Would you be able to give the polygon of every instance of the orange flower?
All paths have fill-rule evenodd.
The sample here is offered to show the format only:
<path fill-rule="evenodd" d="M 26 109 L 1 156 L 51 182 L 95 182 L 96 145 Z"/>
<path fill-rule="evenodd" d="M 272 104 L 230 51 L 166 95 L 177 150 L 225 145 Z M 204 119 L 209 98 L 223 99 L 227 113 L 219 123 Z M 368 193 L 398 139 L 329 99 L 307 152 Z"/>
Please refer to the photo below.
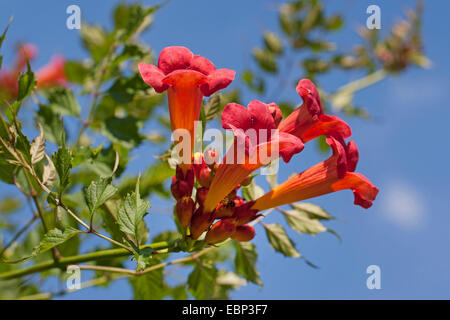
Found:
<path fill-rule="evenodd" d="M 236 103 L 231 103 L 226 106 L 222 114 L 222 126 L 226 129 L 232 129 L 236 137 L 233 145 L 228 151 L 215 173 L 210 186 L 210 190 L 204 204 L 204 209 L 206 212 L 213 211 L 219 203 L 222 200 L 240 183 L 254 171 L 269 163 L 271 161 L 281 156 L 285 162 L 289 162 L 293 155 L 303 150 L 303 144 L 300 139 L 288 133 L 276 131 L 277 112 L 272 111 L 279 107 L 273 103 L 267 104 L 254 100 L 248 104 L 248 109 Z"/>
<path fill-rule="evenodd" d="M 259 211 L 319 196 L 341 190 L 348 189 L 352 189 L 355 199 L 354 203 L 368 209 L 376 197 L 379 191 L 367 178 L 360 174 L 354 172 L 358 159 L 358 151 L 355 143 L 351 141 L 347 144 L 341 139 L 337 139 L 333 137 L 328 137 L 326 141 L 333 148 L 333 155 L 328 159 L 312 167 L 289 179 L 261 197 L 257 199 L 251 207 L 251 209 Z"/>
<path fill-rule="evenodd" d="M 308 79 L 301 79 L 297 85 L 296 90 L 303 100 L 303 104 L 280 123 L 278 129 L 283 132 L 289 133 L 298 137 L 305 143 L 321 135 L 332 136 L 339 136 L 345 139 L 349 138 L 351 135 L 351 129 L 344 121 L 337 117 L 323 114 L 323 109 L 319 94 L 314 84 Z"/>
<path fill-rule="evenodd" d="M 158 62 L 158 67 L 152 64 L 144 63 L 139 63 L 139 70 L 142 77 L 145 82 L 154 88 L 156 92 L 161 93 L 167 90 L 172 131 L 179 129 L 184 129 L 189 132 L 191 139 L 191 151 L 194 141 L 194 127 L 195 123 L 199 118 L 203 96 L 209 96 L 215 92 L 228 86 L 234 78 L 236 72 L 226 69 L 216 69 L 214 65 L 207 59 L 198 55 L 194 55 L 188 48 L 176 47 L 167 47 L 161 51 Z M 186 165 L 182 168 L 186 171 Z"/>

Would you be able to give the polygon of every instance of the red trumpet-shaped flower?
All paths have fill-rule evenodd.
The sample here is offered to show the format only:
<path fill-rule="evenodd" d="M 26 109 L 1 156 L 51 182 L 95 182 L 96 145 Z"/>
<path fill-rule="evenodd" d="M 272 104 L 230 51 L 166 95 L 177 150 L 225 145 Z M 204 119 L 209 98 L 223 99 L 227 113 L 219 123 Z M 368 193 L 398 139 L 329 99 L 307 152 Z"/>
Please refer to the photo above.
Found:
<path fill-rule="evenodd" d="M 279 109 L 274 103 L 267 104 L 254 100 L 248 104 L 248 109 L 236 103 L 231 103 L 226 106 L 222 114 L 222 124 L 223 128 L 233 130 L 235 137 L 235 142 L 228 151 L 215 173 L 204 206 L 204 211 L 213 211 L 220 202 L 242 181 L 247 178 L 249 174 L 267 164 L 271 161 L 281 156 L 285 162 L 289 162 L 293 155 L 302 151 L 304 146 L 300 138 L 285 132 L 276 131 L 276 122 L 279 122 L 280 118 L 278 113 Z"/>
<path fill-rule="evenodd" d="M 215 92 L 228 86 L 233 80 L 235 75 L 235 71 L 224 69 L 216 69 L 214 65 L 207 59 L 198 55 L 194 55 L 191 51 L 184 47 L 167 47 L 161 51 L 158 62 L 158 67 L 152 64 L 144 63 L 139 63 L 139 70 L 142 77 L 145 82 L 154 88 L 156 92 L 161 93 L 167 90 L 172 131 L 179 129 L 186 129 L 190 134 L 192 147 L 194 138 L 194 124 L 199 118 L 202 100 L 203 96 L 209 96 Z"/>
<path fill-rule="evenodd" d="M 333 137 L 328 137 L 326 141 L 333 148 L 333 153 L 330 158 L 314 166 L 291 178 L 256 200 L 250 209 L 259 211 L 311 198 L 341 190 L 348 189 L 352 189 L 355 199 L 354 203 L 368 209 L 377 196 L 378 190 L 367 178 L 360 174 L 354 172 L 358 159 L 358 151 L 355 143 L 351 141 L 347 144 L 341 139 L 337 139 Z M 246 216 L 252 216 L 255 212 L 249 212 Z"/>
<path fill-rule="evenodd" d="M 37 84 L 38 88 L 58 86 L 66 86 L 67 82 L 65 71 L 65 59 L 59 55 L 55 55 L 47 65 L 38 70 L 36 74 Z"/>
<path fill-rule="evenodd" d="M 33 60 L 37 53 L 37 48 L 31 44 L 24 44 L 17 47 L 18 48 L 16 56 L 16 60 L 12 69 L 2 69 L 0 73 L 0 91 L 6 100 L 14 99 L 17 95 L 18 89 L 18 79 L 21 72 L 26 68 L 27 62 Z M 65 69 L 65 61 L 63 57 L 59 55 L 55 55 L 47 65 L 36 71 L 37 89 L 58 86 L 65 86 L 67 82 L 64 67 Z"/>
<path fill-rule="evenodd" d="M 344 121 L 337 117 L 323 114 L 323 109 L 319 94 L 314 84 L 308 79 L 301 79 L 297 85 L 296 90 L 303 100 L 303 104 L 282 121 L 280 123 L 278 127 L 280 131 L 289 133 L 302 139 L 303 143 L 309 141 L 321 135 L 342 137 L 344 139 L 351 137 L 351 129 Z"/>

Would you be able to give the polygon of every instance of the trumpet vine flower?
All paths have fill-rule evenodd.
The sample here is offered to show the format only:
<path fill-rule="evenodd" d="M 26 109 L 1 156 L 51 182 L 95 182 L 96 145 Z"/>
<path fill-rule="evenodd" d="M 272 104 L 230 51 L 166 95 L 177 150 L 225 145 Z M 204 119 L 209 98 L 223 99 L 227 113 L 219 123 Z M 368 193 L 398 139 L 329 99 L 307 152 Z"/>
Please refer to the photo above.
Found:
<path fill-rule="evenodd" d="M 351 129 L 344 121 L 337 117 L 323 114 L 323 108 L 318 91 L 313 83 L 308 79 L 303 79 L 298 82 L 296 90 L 303 100 L 303 104 L 283 120 L 279 124 L 278 129 L 283 132 L 289 133 L 298 137 L 305 143 L 322 135 L 328 136 L 332 135 L 341 137 L 345 140 L 351 136 Z"/>
<path fill-rule="evenodd" d="M 260 211 L 279 206 L 319 196 L 341 190 L 348 189 L 352 190 L 354 195 L 354 203 L 368 209 L 376 197 L 379 191 L 367 178 L 360 174 L 354 172 L 358 161 L 358 150 L 355 143 L 351 141 L 347 144 L 341 139 L 337 139 L 329 136 L 326 140 L 333 150 L 332 156 L 328 159 L 300 173 L 284 182 L 256 200 L 250 209 Z"/>
<path fill-rule="evenodd" d="M 222 200 L 240 183 L 245 179 L 254 171 L 281 156 L 285 162 L 289 162 L 293 155 L 302 151 L 304 146 L 300 138 L 288 133 L 276 130 L 276 121 L 279 121 L 278 112 L 279 108 L 273 103 L 267 104 L 254 100 L 249 103 L 248 108 L 235 103 L 228 104 L 224 109 L 222 115 L 222 124 L 223 128 L 233 130 L 235 137 L 235 141 L 223 159 L 216 171 L 210 187 L 208 195 L 205 200 L 204 207 L 204 211 L 213 211 L 219 203 Z"/>
<path fill-rule="evenodd" d="M 191 151 L 194 141 L 194 127 L 195 123 L 199 118 L 202 100 L 204 96 L 208 97 L 215 92 L 228 86 L 233 80 L 236 72 L 228 69 L 216 69 L 212 62 L 202 56 L 194 55 L 188 48 L 177 46 L 167 47 L 161 51 L 158 61 L 158 66 L 148 63 L 140 63 L 138 67 L 143 80 L 148 84 L 153 87 L 156 92 L 161 93 L 167 90 L 172 131 L 183 129 L 190 133 L 191 141 Z"/>

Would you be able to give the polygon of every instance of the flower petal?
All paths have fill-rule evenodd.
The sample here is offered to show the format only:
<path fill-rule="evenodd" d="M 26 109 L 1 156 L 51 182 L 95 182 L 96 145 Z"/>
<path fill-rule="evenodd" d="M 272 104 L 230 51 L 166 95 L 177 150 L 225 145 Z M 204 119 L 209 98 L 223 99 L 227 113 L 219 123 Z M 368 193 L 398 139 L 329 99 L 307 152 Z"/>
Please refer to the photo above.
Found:
<path fill-rule="evenodd" d="M 257 100 L 252 100 L 248 105 L 248 110 L 252 118 L 252 128 L 256 130 L 256 131 L 259 136 L 259 130 L 264 129 L 268 130 L 270 135 L 270 130 L 275 128 L 275 123 L 271 113 L 268 105 L 264 103 Z"/>
<path fill-rule="evenodd" d="M 232 129 L 232 127 L 241 129 L 245 131 L 251 128 L 252 122 L 251 115 L 248 109 L 241 105 L 236 103 L 230 103 L 225 106 L 221 117 L 222 123 L 222 127 L 225 129 Z"/>
<path fill-rule="evenodd" d="M 309 141 L 318 137 L 322 135 L 331 136 L 339 136 L 345 139 L 349 138 L 352 134 L 350 126 L 344 121 L 338 117 L 322 114 L 318 117 L 318 121 L 312 124 L 308 129 L 304 131 L 300 134 L 300 138 L 305 142 Z"/>
<path fill-rule="evenodd" d="M 346 189 L 352 189 L 354 196 L 354 204 L 359 205 L 364 208 L 368 208 L 372 206 L 373 201 L 375 200 L 378 193 L 379 189 L 372 184 L 366 177 L 361 174 L 352 172 L 347 172 L 344 177 L 332 185 L 332 189 L 335 191 Z"/>
<path fill-rule="evenodd" d="M 162 82 L 162 80 L 165 76 L 163 72 L 158 68 L 155 65 L 146 63 L 139 63 L 138 68 L 142 78 L 143 78 L 144 82 L 145 82 L 154 88 L 154 89 L 157 93 L 161 93 L 167 90 L 168 86 Z"/>
<path fill-rule="evenodd" d="M 208 75 L 216 70 L 216 69 L 213 63 L 209 60 L 199 55 L 194 55 L 189 68 L 190 69 L 200 72 L 206 75 Z"/>
<path fill-rule="evenodd" d="M 209 96 L 219 90 L 225 88 L 234 80 L 235 76 L 235 71 L 227 69 L 217 69 L 209 74 L 207 83 L 203 84 L 200 88 L 205 96 Z"/>
<path fill-rule="evenodd" d="M 162 50 L 160 54 L 158 62 L 158 66 L 161 71 L 167 75 L 168 74 L 173 71 L 181 69 L 187 69 L 190 65 L 191 61 L 193 58 L 193 54 L 190 50 L 185 47 L 177 46 L 173 46 L 171 47 L 167 47 Z"/>

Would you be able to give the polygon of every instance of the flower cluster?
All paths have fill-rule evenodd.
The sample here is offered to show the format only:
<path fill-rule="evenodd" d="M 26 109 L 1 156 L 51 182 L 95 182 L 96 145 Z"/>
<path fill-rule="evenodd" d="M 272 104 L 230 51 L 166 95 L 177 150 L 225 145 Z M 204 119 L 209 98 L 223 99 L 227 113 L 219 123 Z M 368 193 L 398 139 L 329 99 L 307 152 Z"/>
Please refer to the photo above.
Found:
<path fill-rule="evenodd" d="M 19 45 L 17 50 L 15 62 L 13 68 L 9 69 L 2 69 L 0 72 L 0 92 L 4 99 L 9 100 L 13 99 L 17 96 L 18 90 L 18 81 L 19 75 L 23 72 L 27 65 L 27 60 L 32 61 L 35 57 L 37 53 L 37 48 L 33 45 L 28 43 L 28 44 Z M 41 68 L 36 73 L 36 79 L 37 81 L 36 86 L 38 89 L 43 88 L 47 88 L 57 86 L 65 86 L 67 82 L 64 69 L 65 67 L 65 59 L 59 55 L 55 55 L 48 64 Z"/>
<path fill-rule="evenodd" d="M 284 119 L 280 108 L 273 102 L 268 104 L 255 100 L 251 101 L 247 107 L 234 103 L 226 104 L 221 116 L 222 128 L 234 131 L 234 142 L 220 162 L 214 149 L 192 155 L 192 164 L 181 164 L 177 169 L 171 185 L 171 191 L 176 200 L 176 212 L 178 221 L 181 226 L 189 229 L 191 238 L 197 239 L 206 231 L 205 240 L 209 243 L 216 243 L 230 237 L 239 241 L 249 241 L 255 236 L 255 230 L 248 224 L 257 218 L 261 211 L 345 189 L 352 189 L 355 199 L 354 203 L 368 209 L 377 196 L 378 190 L 368 179 L 355 171 L 358 160 L 358 149 L 353 141 L 345 142 L 352 135 L 350 127 L 340 118 L 324 114 L 319 94 L 314 84 L 309 79 L 301 79 L 295 89 L 303 100 L 301 106 Z M 193 135 L 194 123 L 199 117 L 202 98 L 229 85 L 234 77 L 234 72 L 226 69 L 216 70 L 210 61 L 202 57 L 193 55 L 188 49 L 181 47 L 169 47 L 162 50 L 157 66 L 141 63 L 139 69 L 145 82 L 149 84 L 158 92 L 168 91 L 169 105 L 172 126 L 172 130 L 181 129 L 187 130 Z M 254 201 L 245 202 L 238 194 L 239 188 L 250 183 L 252 173 L 280 157 L 285 162 L 289 162 L 293 156 L 303 151 L 305 143 L 323 135 L 333 152 L 330 158 L 294 176 Z"/>

